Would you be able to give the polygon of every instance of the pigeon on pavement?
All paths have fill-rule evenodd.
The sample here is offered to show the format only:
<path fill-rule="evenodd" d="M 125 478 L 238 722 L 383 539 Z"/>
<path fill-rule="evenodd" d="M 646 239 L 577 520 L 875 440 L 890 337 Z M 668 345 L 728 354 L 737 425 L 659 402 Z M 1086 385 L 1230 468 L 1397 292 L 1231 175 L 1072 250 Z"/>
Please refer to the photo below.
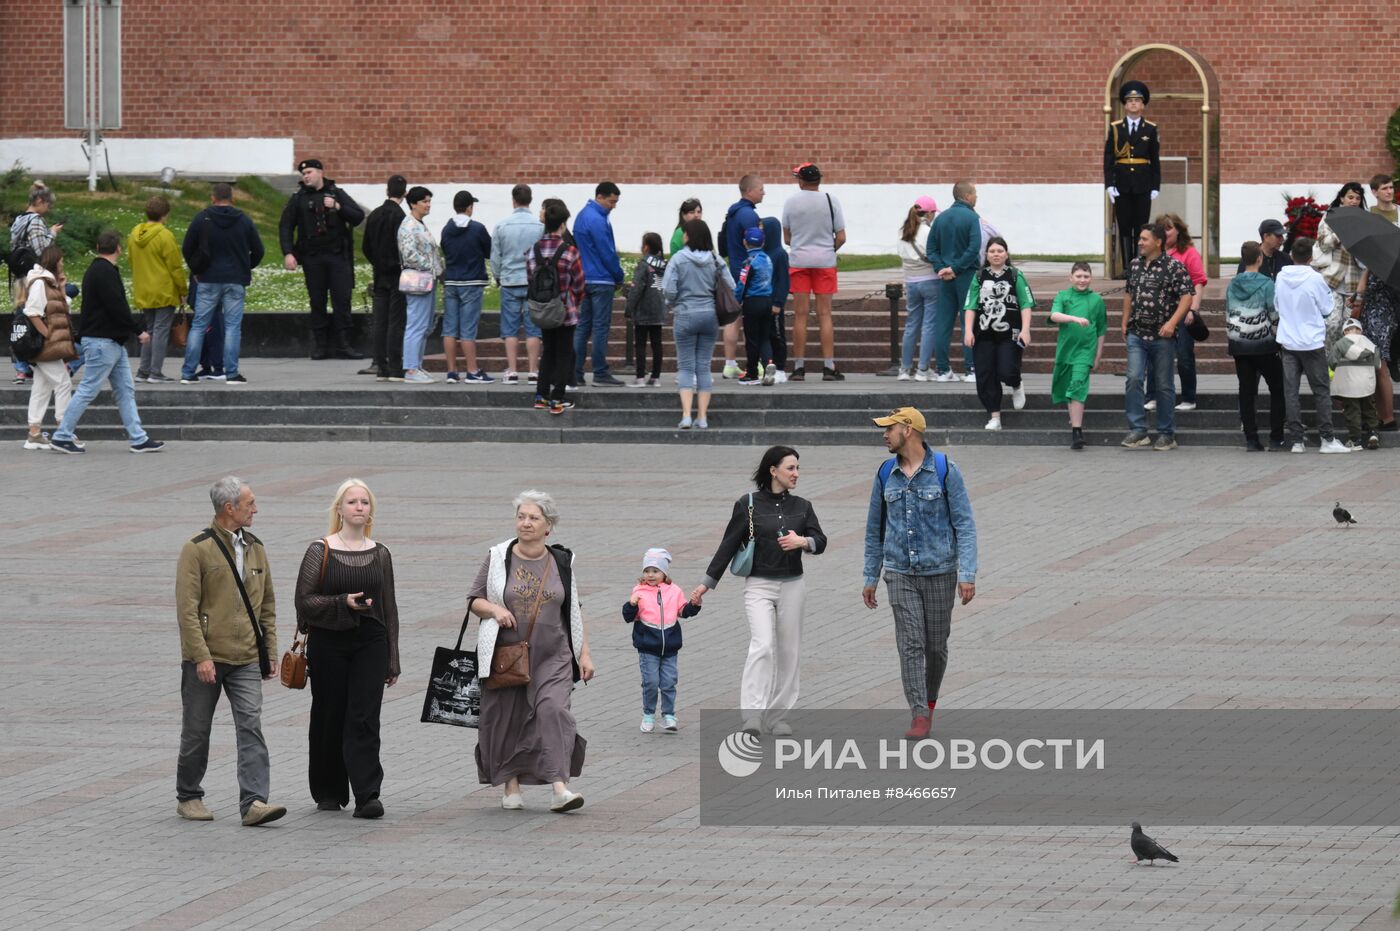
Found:
<path fill-rule="evenodd" d="M 1339 501 L 1337 501 L 1332 514 L 1337 523 L 1344 525 L 1349 525 L 1358 523 L 1352 517 L 1349 511 L 1341 506 Z"/>
<path fill-rule="evenodd" d="M 1150 837 L 1144 834 L 1138 822 L 1133 822 L 1130 843 L 1134 856 L 1134 862 L 1139 863 L 1144 859 L 1148 860 L 1151 865 L 1155 865 L 1155 859 L 1161 858 L 1173 862 L 1179 862 L 1179 858 L 1174 855 L 1160 845 Z"/>

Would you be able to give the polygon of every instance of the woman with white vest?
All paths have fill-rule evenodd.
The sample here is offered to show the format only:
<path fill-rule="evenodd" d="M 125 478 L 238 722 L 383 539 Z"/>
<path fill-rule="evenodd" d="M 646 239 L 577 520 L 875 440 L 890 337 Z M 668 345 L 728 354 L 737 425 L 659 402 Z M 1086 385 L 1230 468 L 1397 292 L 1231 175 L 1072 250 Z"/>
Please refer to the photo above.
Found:
<path fill-rule="evenodd" d="M 522 491 L 514 500 L 516 537 L 491 548 L 468 595 L 468 610 L 482 619 L 478 641 L 478 667 L 488 675 L 483 681 L 476 759 L 480 783 L 503 786 L 502 809 L 516 811 L 524 809 L 520 785 L 553 785 L 552 811 L 568 813 L 583 806 L 583 797 L 569 790 L 568 780 L 580 775 L 587 747 L 569 707 L 574 682 L 591 680 L 595 671 L 589 652 L 572 568 L 574 555 L 567 548 L 546 543 L 560 516 L 553 498 L 542 491 Z M 529 683 L 493 689 L 489 676 L 493 654 L 498 646 L 529 642 Z"/>

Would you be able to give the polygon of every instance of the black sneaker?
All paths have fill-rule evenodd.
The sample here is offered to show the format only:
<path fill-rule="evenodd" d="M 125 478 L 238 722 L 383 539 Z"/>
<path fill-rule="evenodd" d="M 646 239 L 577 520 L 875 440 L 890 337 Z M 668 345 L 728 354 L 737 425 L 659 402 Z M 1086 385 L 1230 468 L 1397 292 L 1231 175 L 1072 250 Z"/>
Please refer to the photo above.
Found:
<path fill-rule="evenodd" d="M 231 385 L 243 385 L 248 383 L 246 377 L 241 374 L 236 374 L 225 379 L 225 383 Z"/>
<path fill-rule="evenodd" d="M 1265 448 L 1261 442 L 1256 438 L 1246 438 L 1246 450 L 1251 452 L 1256 451 L 1264 451 Z"/>
<path fill-rule="evenodd" d="M 1271 439 L 1266 446 L 1266 451 L 1273 452 L 1277 452 L 1286 451 L 1290 448 L 1290 444 L 1284 439 L 1277 440 Z"/>
<path fill-rule="evenodd" d="M 800 366 L 795 368 L 788 378 L 789 381 L 805 381 L 805 367 Z"/>
<path fill-rule="evenodd" d="M 822 381 L 841 381 L 845 379 L 845 375 L 834 367 L 823 367 Z"/>
<path fill-rule="evenodd" d="M 373 375 L 377 376 L 379 374 L 379 370 L 377 366 L 373 364 L 357 371 L 357 375 Z"/>
<path fill-rule="evenodd" d="M 1085 443 L 1082 428 L 1072 428 L 1072 433 L 1071 450 L 1081 450 L 1085 448 Z"/>
<path fill-rule="evenodd" d="M 624 383 L 609 373 L 599 375 L 594 375 L 592 383 L 595 386 L 620 387 L 624 386 Z"/>
<path fill-rule="evenodd" d="M 384 816 L 384 808 L 379 799 L 375 798 L 368 801 L 354 809 L 353 814 L 353 818 L 370 819 L 376 819 Z"/>
<path fill-rule="evenodd" d="M 49 440 L 50 450 L 66 454 L 81 454 L 86 452 L 85 448 L 77 444 L 75 441 L 54 439 Z"/>
<path fill-rule="evenodd" d="M 162 441 L 155 440 L 148 437 L 143 443 L 130 446 L 129 448 L 132 453 L 148 453 L 161 451 L 165 445 Z"/>
<path fill-rule="evenodd" d="M 1364 446 L 1368 450 L 1377 450 L 1381 448 L 1381 442 L 1377 433 L 1373 431 L 1367 436 Z"/>

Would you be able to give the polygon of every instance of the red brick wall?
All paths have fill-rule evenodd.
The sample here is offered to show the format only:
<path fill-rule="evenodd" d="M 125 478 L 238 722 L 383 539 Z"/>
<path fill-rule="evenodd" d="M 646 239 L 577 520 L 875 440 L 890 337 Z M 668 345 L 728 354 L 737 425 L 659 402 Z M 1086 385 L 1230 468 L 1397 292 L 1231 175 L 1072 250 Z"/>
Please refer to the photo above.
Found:
<path fill-rule="evenodd" d="M 1134 46 L 1160 41 L 1194 48 L 1214 67 L 1221 89 L 1222 182 L 1255 183 L 1364 178 L 1392 164 L 1383 146 L 1383 124 L 1398 102 L 1391 64 L 1400 60 L 1400 39 L 1381 4 L 1263 4 L 1231 0 L 1197 5 L 1125 4 L 1096 1 L 927 4 L 910 0 L 683 4 L 563 0 L 495 3 L 419 0 L 374 4 L 332 0 L 145 0 L 125 3 L 125 136 L 295 136 L 298 153 L 320 155 L 340 181 L 377 181 L 390 172 L 496 182 L 611 178 L 620 182 L 728 182 L 751 167 L 774 177 L 799 160 L 816 159 L 833 182 L 898 183 L 968 175 L 984 182 L 1089 182 L 1100 178 L 1103 85 L 1115 60 Z M 62 135 L 60 4 L 54 0 L 6 0 L 7 21 L 25 25 L 0 31 L 0 137 Z M 1175 103 L 1148 112 L 1168 129 L 1168 155 L 1189 145 Z M 548 97 L 560 85 L 567 91 L 557 104 Z"/>

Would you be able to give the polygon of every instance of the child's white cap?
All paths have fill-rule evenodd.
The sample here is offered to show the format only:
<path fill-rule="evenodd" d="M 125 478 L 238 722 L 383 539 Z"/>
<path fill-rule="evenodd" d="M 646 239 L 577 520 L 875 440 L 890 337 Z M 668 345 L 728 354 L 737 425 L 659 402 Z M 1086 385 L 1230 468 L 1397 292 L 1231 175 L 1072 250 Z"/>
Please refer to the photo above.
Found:
<path fill-rule="evenodd" d="M 1344 330 L 1353 328 L 1358 329 L 1362 329 L 1361 321 L 1355 318 L 1349 318 L 1345 320 L 1343 327 Z"/>
<path fill-rule="evenodd" d="M 668 575 L 669 566 L 672 560 L 671 554 L 665 548 L 651 548 L 646 551 L 643 560 L 642 567 L 643 571 L 648 568 L 655 568 Z"/>

